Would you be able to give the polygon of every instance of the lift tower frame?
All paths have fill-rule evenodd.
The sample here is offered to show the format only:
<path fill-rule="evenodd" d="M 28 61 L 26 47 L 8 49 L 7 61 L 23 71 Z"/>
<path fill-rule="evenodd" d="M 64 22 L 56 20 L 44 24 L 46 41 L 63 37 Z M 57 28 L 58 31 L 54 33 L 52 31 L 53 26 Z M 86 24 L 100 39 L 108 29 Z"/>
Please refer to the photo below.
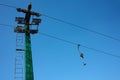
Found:
<path fill-rule="evenodd" d="M 23 33 L 25 36 L 25 41 L 24 42 L 25 46 L 24 44 L 24 49 L 16 48 L 16 51 L 20 51 L 18 52 L 23 51 L 25 52 L 24 57 L 25 58 L 24 61 L 24 68 L 23 66 L 24 70 L 24 78 L 21 80 L 34 80 L 33 66 L 32 57 L 31 43 L 31 39 L 30 34 L 34 34 L 38 33 L 38 26 L 41 21 L 41 19 L 37 18 L 33 18 L 31 24 L 30 21 L 31 15 L 33 15 L 37 17 L 41 16 L 40 15 L 39 13 L 31 11 L 32 6 L 31 2 L 28 6 L 28 7 L 27 11 L 26 9 L 19 8 L 15 9 L 19 12 L 25 13 L 25 18 L 21 17 L 16 17 L 17 24 L 22 25 L 22 24 L 25 26 L 19 26 L 15 27 L 14 32 L 18 33 L 19 34 Z M 36 25 L 37 26 L 36 29 L 32 29 L 31 30 L 30 25 Z"/>

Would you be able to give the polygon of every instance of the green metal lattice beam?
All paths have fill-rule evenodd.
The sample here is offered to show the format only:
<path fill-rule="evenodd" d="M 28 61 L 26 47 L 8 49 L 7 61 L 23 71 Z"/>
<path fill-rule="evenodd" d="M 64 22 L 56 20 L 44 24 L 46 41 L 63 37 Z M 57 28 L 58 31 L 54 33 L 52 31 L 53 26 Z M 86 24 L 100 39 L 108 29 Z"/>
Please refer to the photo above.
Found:
<path fill-rule="evenodd" d="M 31 43 L 30 30 L 29 26 L 30 18 L 31 15 L 30 12 L 32 6 L 30 3 L 28 6 L 28 10 L 25 16 L 25 80 L 34 80 L 33 67 L 32 60 L 32 56 Z"/>

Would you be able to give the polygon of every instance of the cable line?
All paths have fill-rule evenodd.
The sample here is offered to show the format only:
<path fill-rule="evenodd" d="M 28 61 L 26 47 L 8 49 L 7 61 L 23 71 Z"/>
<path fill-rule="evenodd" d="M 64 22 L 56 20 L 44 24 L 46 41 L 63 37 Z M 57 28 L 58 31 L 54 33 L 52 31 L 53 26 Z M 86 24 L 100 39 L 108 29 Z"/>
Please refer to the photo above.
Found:
<path fill-rule="evenodd" d="M 107 35 L 93 30 L 86 28 L 83 27 L 79 25 L 66 21 L 53 17 L 45 14 L 41 14 L 41 15 L 54 20 L 67 24 L 68 24 L 77 28 L 81 29 L 94 33 L 105 37 L 110 39 L 115 40 L 119 42 L 120 42 L 120 39 Z M 17 8 L 17 7 L 4 4 L 0 4 L 0 5 L 13 8 Z"/>
<path fill-rule="evenodd" d="M 97 34 L 108 38 L 111 39 L 115 40 L 120 42 L 120 39 L 115 38 L 111 36 L 98 32 L 90 29 L 85 28 L 80 26 L 66 21 L 53 17 L 43 14 L 41 15 L 49 18 L 63 23 L 68 24 L 73 26 L 87 31 L 92 32 Z M 78 43 L 70 41 L 56 37 L 48 34 L 42 33 L 39 34 L 52 38 L 59 40 L 63 42 L 69 43 L 74 45 L 78 45 Z M 118 58 L 120 58 L 120 56 L 108 53 L 104 51 L 93 48 L 88 47 L 83 45 L 81 45 L 82 47 L 92 50 L 97 51 L 97 52 L 105 54 L 111 56 Z M 17 7 L 4 4 L 2 4 L 0 3 L 1 6 L 4 6 L 12 8 L 17 8 Z M 12 25 L 0 24 L 0 25 L 4 26 L 8 26 L 13 27 Z"/>
<path fill-rule="evenodd" d="M 111 56 L 118 58 L 120 58 L 120 56 L 118 55 L 111 54 L 107 52 L 93 48 L 82 45 L 81 46 L 83 47 L 97 52 L 105 54 Z"/>
<path fill-rule="evenodd" d="M 51 38 L 64 42 L 74 45 L 78 46 L 79 44 L 82 48 L 83 47 L 87 49 L 95 51 L 101 53 L 111 56 L 115 57 L 120 59 L 120 56 L 118 55 L 111 54 L 107 52 L 93 48 L 86 46 L 80 44 L 75 42 L 70 41 L 60 38 L 54 36 L 44 33 L 40 32 L 40 36 L 41 35 Z M 12 28 L 13 28 L 13 25 L 1 24 L 0 25 L 5 26 Z"/>
<path fill-rule="evenodd" d="M 53 17 L 43 14 L 41 15 L 51 19 L 64 23 L 75 27 L 81 29 L 94 33 L 105 37 L 110 39 L 115 40 L 119 42 L 120 42 L 120 39 L 107 35 L 93 30 L 86 28 L 83 27 L 79 25 L 69 22 L 63 20 Z"/>
<path fill-rule="evenodd" d="M 57 37 L 47 34 L 40 32 L 40 34 L 45 36 L 59 40 L 73 45 L 79 45 L 77 43 L 73 42 L 63 39 Z"/>
<path fill-rule="evenodd" d="M 86 45 L 82 45 L 78 43 L 70 41 L 60 38 L 54 36 L 44 33 L 40 32 L 41 35 L 49 37 L 54 39 L 59 40 L 63 42 L 70 43 L 68 44 L 76 45 L 76 46 L 80 45 L 80 46 L 85 48 L 88 49 L 101 53 L 111 56 L 115 57 L 120 59 L 120 56 L 112 54 L 109 53 L 104 51 L 93 48 L 85 46 Z"/>
<path fill-rule="evenodd" d="M 0 25 L 2 26 L 13 27 L 11 28 L 15 27 L 13 25 L 1 24 Z"/>
<path fill-rule="evenodd" d="M 0 3 L 1 6 L 4 6 L 12 8 L 18 8 L 14 6 L 13 6 Z"/>

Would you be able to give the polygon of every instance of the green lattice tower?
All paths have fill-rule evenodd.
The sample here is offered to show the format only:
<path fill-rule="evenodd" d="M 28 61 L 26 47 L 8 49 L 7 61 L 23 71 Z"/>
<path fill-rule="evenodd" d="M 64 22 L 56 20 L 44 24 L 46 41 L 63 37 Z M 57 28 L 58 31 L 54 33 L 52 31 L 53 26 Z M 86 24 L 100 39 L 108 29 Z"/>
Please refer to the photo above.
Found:
<path fill-rule="evenodd" d="M 18 13 L 19 12 L 21 12 L 25 13 L 25 18 L 18 17 L 16 18 L 17 20 L 15 21 L 18 21 L 18 24 L 25 24 L 24 27 L 18 26 L 15 28 L 15 32 L 20 33 L 25 33 L 25 70 L 24 74 L 25 72 L 24 78 L 25 76 L 25 80 L 34 80 L 33 65 L 32 60 L 32 56 L 31 43 L 31 39 L 30 34 L 36 34 L 38 32 L 38 28 L 35 30 L 30 29 L 30 26 L 28 25 L 37 25 L 38 26 L 41 21 L 41 19 L 36 19 L 38 18 L 33 19 L 32 23 L 30 23 L 30 19 L 31 15 L 34 15 L 38 17 L 40 16 L 40 14 L 35 12 L 31 11 L 32 6 L 30 3 L 28 6 L 28 10 L 19 8 L 17 8 Z"/>
<path fill-rule="evenodd" d="M 30 18 L 30 14 L 31 13 L 26 13 L 25 18 L 25 22 L 26 20 L 25 25 L 25 80 L 34 80 L 33 68 L 32 57 L 31 44 L 30 30 L 29 25 Z M 32 7 L 28 6 L 28 11 L 30 12 L 31 8 Z"/>
<path fill-rule="evenodd" d="M 32 57 L 31 44 L 30 30 L 28 25 L 26 25 L 25 36 L 25 80 L 34 80 L 33 68 Z"/>
<path fill-rule="evenodd" d="M 31 43 L 31 40 L 30 33 L 34 34 L 38 32 L 38 30 L 31 30 L 29 26 L 30 22 L 30 18 L 32 14 L 33 15 L 39 16 L 39 13 L 37 13 L 30 11 L 32 6 L 30 3 L 28 6 L 28 11 L 25 16 L 25 22 L 26 20 L 25 25 L 25 80 L 34 80 L 33 66 L 32 59 Z M 38 25 L 40 23 L 40 19 L 36 19 L 33 21 L 34 25 Z"/>

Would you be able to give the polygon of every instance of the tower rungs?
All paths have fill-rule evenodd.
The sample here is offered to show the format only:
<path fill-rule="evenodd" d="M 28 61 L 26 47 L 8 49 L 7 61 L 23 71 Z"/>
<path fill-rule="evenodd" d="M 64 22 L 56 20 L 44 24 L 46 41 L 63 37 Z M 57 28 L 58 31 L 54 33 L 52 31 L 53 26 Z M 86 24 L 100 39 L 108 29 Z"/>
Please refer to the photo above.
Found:
<path fill-rule="evenodd" d="M 23 49 L 16 49 L 16 51 L 26 51 Z"/>
<path fill-rule="evenodd" d="M 22 77 L 14 77 L 17 78 L 24 78 Z"/>
<path fill-rule="evenodd" d="M 16 60 L 16 62 L 20 62 L 21 59 L 22 61 L 23 57 L 24 56 L 20 56 L 14 60 Z"/>
<path fill-rule="evenodd" d="M 16 65 L 24 65 L 21 63 L 16 63 Z"/>
<path fill-rule="evenodd" d="M 22 68 L 15 68 L 18 69 L 24 69 Z"/>
<path fill-rule="evenodd" d="M 16 76 L 20 76 L 23 75 L 23 71 L 19 72 L 14 72 Z"/>
<path fill-rule="evenodd" d="M 18 60 L 21 58 L 23 58 L 23 56 L 19 55 L 18 56 L 17 55 L 15 59 Z M 16 53 L 19 54 L 23 54 L 21 53 Z"/>

